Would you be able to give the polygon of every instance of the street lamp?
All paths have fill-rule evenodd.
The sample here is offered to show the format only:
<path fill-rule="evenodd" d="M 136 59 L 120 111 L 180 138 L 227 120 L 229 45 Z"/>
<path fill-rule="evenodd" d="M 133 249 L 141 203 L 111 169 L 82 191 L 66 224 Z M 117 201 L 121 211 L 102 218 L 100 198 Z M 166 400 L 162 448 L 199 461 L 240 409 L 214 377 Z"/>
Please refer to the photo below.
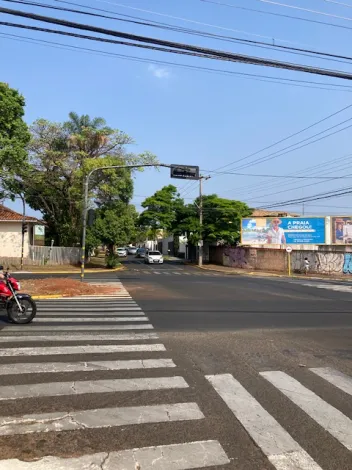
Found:
<path fill-rule="evenodd" d="M 116 165 L 104 166 L 96 168 L 90 171 L 86 176 L 84 180 L 84 196 L 83 200 L 82 223 L 82 235 L 81 258 L 81 281 L 84 282 L 85 268 L 85 250 L 86 236 L 88 199 L 88 195 L 89 181 L 91 176 L 95 171 L 109 169 L 121 169 L 149 167 L 166 167 L 170 169 L 171 165 L 163 164 L 143 164 L 141 165 Z"/>

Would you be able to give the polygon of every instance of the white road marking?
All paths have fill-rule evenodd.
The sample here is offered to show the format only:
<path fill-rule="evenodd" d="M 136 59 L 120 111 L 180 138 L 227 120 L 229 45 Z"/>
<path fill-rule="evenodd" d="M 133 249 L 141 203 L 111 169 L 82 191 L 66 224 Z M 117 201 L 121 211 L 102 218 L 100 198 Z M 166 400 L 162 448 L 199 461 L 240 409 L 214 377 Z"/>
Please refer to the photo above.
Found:
<path fill-rule="evenodd" d="M 132 302 L 124 300 L 123 302 L 114 300 L 110 302 L 82 302 L 81 308 L 90 307 L 98 308 L 107 307 L 138 307 L 137 302 Z M 76 308 L 81 305 L 77 302 L 49 302 L 37 301 L 37 305 L 40 307 L 50 308 L 59 307 L 69 307 Z"/>
<path fill-rule="evenodd" d="M 352 286 L 335 284 L 319 284 L 309 283 L 305 283 L 301 285 L 303 285 L 309 287 L 315 287 L 320 289 L 324 289 L 331 290 L 339 292 L 344 292 L 351 293 L 352 291 Z"/>
<path fill-rule="evenodd" d="M 46 314 L 50 313 L 55 314 L 56 312 L 61 313 L 59 312 L 64 312 L 68 314 L 72 312 L 73 313 L 78 313 L 87 314 L 87 311 L 95 311 L 95 314 L 102 314 L 106 312 L 140 312 L 142 308 L 133 306 L 134 307 L 126 306 L 118 306 L 104 307 L 103 305 L 98 308 L 90 309 L 81 307 L 77 308 L 69 306 L 55 307 L 57 306 L 50 307 L 46 307 L 45 311 Z M 40 306 L 37 310 L 40 311 Z"/>
<path fill-rule="evenodd" d="M 44 335 L 20 336 L 22 335 L 14 336 L 0 336 L 0 344 L 8 342 L 10 343 L 15 342 L 50 342 L 85 341 L 87 345 L 92 341 L 121 341 L 140 340 L 159 339 L 158 335 L 155 333 L 133 333 L 109 334 L 99 333 L 101 334 L 96 333 L 95 335 L 75 334 L 69 335 L 65 334 L 57 335 Z"/>
<path fill-rule="evenodd" d="M 96 361 L 82 362 L 66 362 L 38 363 L 23 363 L 9 364 L 0 364 L 0 376 L 5 375 L 13 375 L 43 373 L 76 372 L 83 371 L 122 370 L 143 369 L 166 368 L 172 368 L 177 367 L 171 359 L 139 359 L 137 360 Z"/>
<path fill-rule="evenodd" d="M 56 457 L 45 457 L 39 460 L 28 462 L 22 461 L 15 459 L 0 461 L 0 470 L 62 470 L 66 469 L 75 470 L 93 469 L 116 470 L 136 470 L 136 462 L 138 462 L 142 470 L 188 470 L 206 467 L 225 465 L 230 462 L 222 447 L 218 441 L 201 441 L 179 444 L 166 445 L 155 447 L 151 447 L 130 449 L 117 452 L 103 453 L 88 455 L 76 458 L 69 458 L 65 459 Z"/>
<path fill-rule="evenodd" d="M 182 274 L 176 271 L 175 271 L 173 272 L 172 273 L 172 274 L 176 275 L 180 275 Z"/>
<path fill-rule="evenodd" d="M 28 325 L 17 326 L 9 324 L 6 329 L 1 330 L 1 335 L 10 335 L 19 332 L 28 336 L 31 332 L 35 334 L 39 331 L 45 331 L 47 335 L 50 333 L 54 335 L 58 332 L 71 331 L 69 332 L 78 331 L 85 331 L 91 334 L 99 334 L 100 331 L 111 330 L 149 330 L 154 329 L 153 325 L 149 324 L 142 324 L 120 325 L 83 325 L 85 326 L 78 325 L 73 327 L 72 325 L 68 326 L 55 326 L 55 330 L 53 332 L 53 328 L 51 325 L 45 326 L 38 326 L 32 324 Z"/>
<path fill-rule="evenodd" d="M 189 388 L 188 383 L 181 377 L 176 376 L 172 377 L 165 377 L 125 379 L 100 380 L 84 381 L 59 382 L 4 386 L 0 387 L 0 401 L 7 400 L 13 400 L 27 398 L 35 398 L 47 396 L 53 397 L 58 396 L 65 396 L 87 394 L 121 392 L 151 390 L 178 389 Z"/>
<path fill-rule="evenodd" d="M 110 353 L 133 352 L 137 352 L 146 351 L 150 352 L 157 351 L 166 351 L 164 345 L 160 344 L 143 344 L 139 345 L 105 345 L 73 346 L 69 346 L 53 347 L 55 346 L 33 348 L 29 347 L 17 348 L 10 348 L 0 349 L 0 356 L 14 357 L 15 356 L 33 356 L 75 354 L 95 354 Z"/>
<path fill-rule="evenodd" d="M 338 410 L 323 400 L 317 395 L 302 385 L 295 379 L 283 372 L 279 371 L 269 371 L 259 373 L 267 380 L 307 414 L 348 449 L 352 451 L 352 421 Z"/>
<path fill-rule="evenodd" d="M 76 311 L 71 312 L 71 310 L 66 309 L 66 311 L 58 312 L 60 311 L 45 311 L 41 312 L 39 309 L 38 314 L 41 317 L 51 317 L 56 316 L 59 318 L 68 318 L 84 316 L 85 317 L 94 317 L 99 318 L 121 316 L 139 316 L 143 314 L 142 310 L 138 311 L 126 310 L 122 311 L 108 312 L 102 311 L 98 311 L 94 313 L 88 313 L 85 311 L 80 312 Z"/>
<path fill-rule="evenodd" d="M 103 428 L 138 424 L 180 421 L 196 420 L 205 418 L 203 414 L 196 403 L 178 403 L 162 405 L 110 408 L 65 412 L 59 412 L 8 417 L 0 417 L 0 436 L 14 435 L 43 432 L 56 432 L 92 428 Z"/>
<path fill-rule="evenodd" d="M 309 370 L 316 374 L 346 393 L 352 396 L 352 377 L 346 375 L 332 368 L 327 367 L 325 368 L 310 368 Z"/>
<path fill-rule="evenodd" d="M 210 375 L 206 377 L 254 441 L 261 449 L 275 468 L 278 470 L 322 470 L 315 462 L 285 430 L 247 391 L 231 374 L 223 374 L 221 375 Z"/>
<path fill-rule="evenodd" d="M 39 321 L 44 322 L 53 322 L 60 323 L 64 324 L 70 322 L 74 322 L 78 323 L 83 322 L 131 322 L 145 321 L 149 321 L 149 318 L 145 316 L 125 316 L 105 317 L 103 316 L 99 318 L 93 317 L 66 317 L 62 316 L 56 317 L 44 317 L 39 315 L 32 321 L 36 323 Z"/>

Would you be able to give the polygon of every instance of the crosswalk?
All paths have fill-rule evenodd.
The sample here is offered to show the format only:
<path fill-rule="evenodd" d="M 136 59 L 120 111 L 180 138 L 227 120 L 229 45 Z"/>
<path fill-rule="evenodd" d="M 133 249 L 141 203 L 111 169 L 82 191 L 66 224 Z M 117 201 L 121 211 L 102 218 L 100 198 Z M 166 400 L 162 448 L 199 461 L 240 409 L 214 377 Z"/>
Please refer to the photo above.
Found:
<path fill-rule="evenodd" d="M 181 276 L 190 277 L 195 276 L 210 277 L 218 277 L 222 275 L 221 273 L 206 271 L 195 269 L 191 270 L 181 269 L 176 270 L 152 267 L 153 266 L 147 266 L 146 268 L 142 269 L 131 267 L 128 268 L 128 271 L 125 271 L 124 274 L 125 275 L 129 273 L 136 274 L 143 276 Z"/>
<path fill-rule="evenodd" d="M 107 298 L 93 297 L 38 301 L 38 315 L 31 325 L 4 324 L 0 334 L 0 405 L 8 405 L 17 412 L 7 415 L 0 410 L 0 449 L 3 439 L 16 438 L 16 445 L 9 458 L 0 457 L 0 470 L 180 470 L 208 468 L 228 469 L 245 468 L 231 453 L 231 444 L 215 433 L 208 440 L 187 440 L 179 430 L 173 437 L 172 427 L 205 421 L 210 418 L 196 398 L 189 401 L 187 393 L 190 387 L 146 316 L 120 282 L 116 281 L 119 292 Z M 297 413 L 303 413 L 323 429 L 347 452 L 352 452 L 352 420 L 292 375 L 278 369 L 258 372 L 248 388 L 228 372 L 205 376 L 204 381 L 211 388 L 214 398 L 224 405 L 235 426 L 241 426 L 252 439 L 252 445 L 260 449 L 264 460 L 277 470 L 328 470 L 332 467 L 321 467 L 308 452 L 304 435 L 299 439 L 293 437 L 288 429 L 256 399 L 251 387 L 260 387 L 265 383 L 280 393 L 297 408 Z M 72 441 L 77 433 L 109 430 L 123 434 L 127 429 L 149 425 L 154 429 L 150 437 L 154 445 L 128 448 L 116 446 L 114 439 L 100 452 L 76 449 L 76 453 L 60 448 L 59 456 L 43 454 L 32 460 L 19 458 L 22 439 L 26 436 L 38 437 L 71 433 Z M 307 370 L 307 374 L 327 384 L 344 397 L 352 397 L 352 377 L 331 367 L 315 367 Z M 28 400 L 36 400 L 35 413 L 21 412 Z M 170 426 L 163 442 L 157 442 L 161 435 L 154 430 L 166 424 Z M 123 393 L 136 393 L 135 398 L 130 402 L 118 399 Z M 145 397 L 157 391 L 157 400 L 149 402 Z M 91 406 L 101 398 L 102 406 Z M 48 408 L 48 398 L 54 404 Z M 174 391 L 178 395 L 168 395 Z"/>
<path fill-rule="evenodd" d="M 352 293 L 352 285 L 344 284 L 323 283 L 312 283 L 306 282 L 301 284 L 304 286 L 309 287 L 313 287 L 315 288 L 328 290 L 337 292 Z"/>

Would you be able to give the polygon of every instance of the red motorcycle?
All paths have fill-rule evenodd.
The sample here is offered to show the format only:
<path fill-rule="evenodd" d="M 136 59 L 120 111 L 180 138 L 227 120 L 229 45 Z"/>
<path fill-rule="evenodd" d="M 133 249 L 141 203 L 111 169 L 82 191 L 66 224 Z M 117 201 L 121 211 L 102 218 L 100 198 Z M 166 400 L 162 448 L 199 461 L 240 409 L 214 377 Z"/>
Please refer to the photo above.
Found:
<path fill-rule="evenodd" d="M 20 324 L 30 323 L 36 315 L 37 309 L 36 304 L 29 294 L 19 294 L 20 284 L 16 279 L 11 276 L 9 272 L 4 272 L 4 279 L 0 279 L 0 308 L 6 309 L 9 321 Z M 0 271 L 3 271 L 3 266 L 0 266 Z"/>

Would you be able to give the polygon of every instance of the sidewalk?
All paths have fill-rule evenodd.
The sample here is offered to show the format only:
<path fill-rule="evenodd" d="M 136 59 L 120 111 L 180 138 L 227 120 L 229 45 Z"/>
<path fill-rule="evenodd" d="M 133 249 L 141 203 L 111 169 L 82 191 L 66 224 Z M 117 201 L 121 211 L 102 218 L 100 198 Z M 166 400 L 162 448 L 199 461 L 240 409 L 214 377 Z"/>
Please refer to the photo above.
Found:
<path fill-rule="evenodd" d="M 216 272 L 220 272 L 224 274 L 230 275 L 245 276 L 268 277 L 290 278 L 301 279 L 307 279 L 330 280 L 335 280 L 347 282 L 352 282 L 352 275 L 333 275 L 312 273 L 307 275 L 294 273 L 289 277 L 288 273 L 273 271 L 254 271 L 243 269 L 229 267 L 210 264 L 207 264 L 198 269 L 201 269 Z"/>

